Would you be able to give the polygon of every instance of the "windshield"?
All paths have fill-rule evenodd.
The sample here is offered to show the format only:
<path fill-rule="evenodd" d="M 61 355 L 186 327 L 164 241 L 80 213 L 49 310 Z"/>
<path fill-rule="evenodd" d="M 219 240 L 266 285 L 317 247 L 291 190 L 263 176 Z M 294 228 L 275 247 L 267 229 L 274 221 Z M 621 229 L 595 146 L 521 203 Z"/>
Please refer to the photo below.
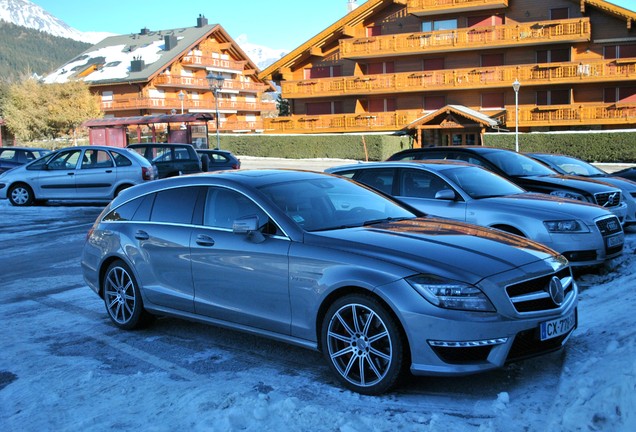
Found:
<path fill-rule="evenodd" d="M 505 179 L 487 170 L 477 167 L 472 167 L 463 166 L 445 170 L 444 175 L 454 182 L 473 199 L 501 196 L 523 193 L 525 190 L 519 187 Z"/>
<path fill-rule="evenodd" d="M 286 182 L 263 186 L 259 188 L 272 202 L 282 210 L 295 222 L 304 229 L 308 231 L 316 231 L 361 226 L 392 220 L 396 220 L 416 217 L 416 215 L 386 198 L 349 180 L 338 178 L 327 177 L 319 179 Z"/>
<path fill-rule="evenodd" d="M 547 176 L 557 174 L 556 172 L 537 161 L 529 157 L 510 151 L 494 151 L 492 152 L 484 153 L 483 156 L 485 157 L 508 175 L 521 177 L 528 176 Z"/>
<path fill-rule="evenodd" d="M 549 156 L 548 158 L 552 163 L 552 164 L 557 166 L 565 173 L 569 174 L 589 177 L 596 176 L 603 176 L 607 173 L 588 163 L 578 159 L 565 156 Z"/>

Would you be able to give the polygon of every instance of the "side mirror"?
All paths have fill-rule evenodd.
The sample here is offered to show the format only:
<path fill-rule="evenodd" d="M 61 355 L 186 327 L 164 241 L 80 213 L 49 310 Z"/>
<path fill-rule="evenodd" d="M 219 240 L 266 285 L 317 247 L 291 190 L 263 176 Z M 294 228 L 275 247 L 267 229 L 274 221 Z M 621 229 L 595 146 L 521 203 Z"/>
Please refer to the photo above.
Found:
<path fill-rule="evenodd" d="M 232 228 L 234 234 L 246 234 L 248 239 L 256 243 L 262 243 L 265 239 L 264 235 L 258 230 L 259 224 L 259 220 L 257 215 L 251 215 L 234 220 Z"/>
<path fill-rule="evenodd" d="M 456 196 L 454 191 L 450 189 L 445 189 L 438 191 L 435 195 L 434 199 L 445 200 L 455 200 Z"/>

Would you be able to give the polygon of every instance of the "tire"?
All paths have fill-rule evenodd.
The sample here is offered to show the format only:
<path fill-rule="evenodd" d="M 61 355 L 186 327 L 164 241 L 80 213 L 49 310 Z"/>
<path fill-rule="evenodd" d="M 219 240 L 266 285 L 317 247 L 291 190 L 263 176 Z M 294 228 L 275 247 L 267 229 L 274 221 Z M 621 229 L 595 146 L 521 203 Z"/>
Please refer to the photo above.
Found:
<path fill-rule="evenodd" d="M 321 338 L 322 350 L 330 368 L 347 388 L 361 394 L 372 395 L 382 394 L 397 384 L 404 368 L 405 358 L 404 354 L 405 346 L 401 330 L 397 322 L 381 303 L 370 296 L 354 294 L 337 299 L 329 308 L 322 324 Z"/>
<path fill-rule="evenodd" d="M 151 320 L 151 315 L 147 313 L 144 309 L 138 283 L 129 267 L 123 261 L 119 260 L 110 264 L 105 274 L 103 281 L 103 297 L 106 309 L 111 320 L 117 327 L 128 330 L 140 328 L 148 324 Z"/>
<path fill-rule="evenodd" d="M 117 188 L 114 193 L 114 198 L 115 198 L 124 190 L 132 186 L 126 184 L 126 185 L 122 185 Z"/>
<path fill-rule="evenodd" d="M 32 205 L 35 199 L 33 191 L 27 184 L 21 183 L 17 183 L 19 184 L 12 185 L 8 191 L 8 198 L 12 205 L 17 206 L 27 206 Z"/>

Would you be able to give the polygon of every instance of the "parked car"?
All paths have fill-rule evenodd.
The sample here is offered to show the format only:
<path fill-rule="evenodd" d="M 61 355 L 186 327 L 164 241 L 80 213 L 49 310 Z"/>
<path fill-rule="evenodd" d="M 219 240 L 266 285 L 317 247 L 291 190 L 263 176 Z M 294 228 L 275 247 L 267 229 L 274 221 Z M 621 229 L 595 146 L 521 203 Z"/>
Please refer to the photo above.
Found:
<path fill-rule="evenodd" d="M 636 181 L 636 167 L 631 167 L 621 170 L 617 171 L 613 173 L 613 176 L 624 178 L 632 181 Z"/>
<path fill-rule="evenodd" d="M 23 165 L 47 154 L 51 150 L 40 148 L 18 147 L 0 147 L 0 173 L 1 173 L 18 166 Z"/>
<path fill-rule="evenodd" d="M 621 190 L 609 184 L 597 180 L 576 176 L 567 176 L 561 175 L 537 161 L 529 157 L 510 150 L 478 146 L 447 146 L 445 147 L 432 147 L 404 150 L 389 157 L 389 161 L 431 159 L 458 160 L 481 166 L 507 179 L 528 191 L 544 193 L 559 197 L 574 199 L 599 205 L 606 208 L 616 215 L 623 224 L 627 213 L 627 206 L 622 197 Z"/>
<path fill-rule="evenodd" d="M 231 151 L 211 149 L 196 149 L 197 154 L 199 155 L 202 161 L 203 171 L 210 171 L 225 170 L 240 169 L 241 165 L 241 162 Z"/>
<path fill-rule="evenodd" d="M 89 233 L 82 255 L 83 276 L 90 288 L 103 298 L 109 317 L 118 328 L 131 329 L 147 324 L 153 314 L 180 317 L 239 330 L 322 351 L 332 371 L 348 389 L 367 394 L 379 394 L 393 387 L 404 370 L 415 374 L 456 375 L 492 370 L 512 361 L 561 349 L 577 324 L 577 287 L 566 259 L 546 246 L 505 232 L 449 220 L 429 218 L 349 179 L 316 172 L 284 170 L 235 170 L 160 180 L 125 191 L 105 208 Z"/>
<path fill-rule="evenodd" d="M 77 146 L 62 149 L 52 152 L 28 164 L 17 167 L 0 175 L 0 199 L 8 199 L 14 206 L 24 206 L 48 200 L 110 200 L 126 188 L 156 179 L 156 169 L 147 161 L 135 153 L 126 149 L 103 146 Z"/>
<path fill-rule="evenodd" d="M 530 193 L 501 177 L 481 167 L 460 162 L 444 161 L 411 161 L 407 162 L 386 162 L 349 165 L 329 168 L 325 171 L 344 176 L 377 189 L 394 197 L 400 201 L 431 215 L 458 220 L 498 229 L 535 240 L 563 254 L 573 266 L 587 266 L 598 265 L 623 253 L 624 235 L 619 219 L 607 210 L 597 205 L 559 198 L 537 193 Z"/>
<path fill-rule="evenodd" d="M 198 173 L 203 171 L 202 163 L 200 158 L 192 145 L 188 144 L 158 143 L 144 143 L 140 144 L 132 144 L 127 147 L 133 150 L 145 158 L 158 168 L 159 178 L 164 178 L 187 174 Z"/>
<path fill-rule="evenodd" d="M 621 189 L 623 198 L 627 206 L 627 213 L 624 224 L 626 226 L 636 224 L 636 182 L 608 173 L 589 163 L 574 157 L 560 154 L 530 153 L 526 154 L 539 162 L 543 163 L 558 173 L 564 175 L 574 175 L 588 178 L 597 179 Z"/>

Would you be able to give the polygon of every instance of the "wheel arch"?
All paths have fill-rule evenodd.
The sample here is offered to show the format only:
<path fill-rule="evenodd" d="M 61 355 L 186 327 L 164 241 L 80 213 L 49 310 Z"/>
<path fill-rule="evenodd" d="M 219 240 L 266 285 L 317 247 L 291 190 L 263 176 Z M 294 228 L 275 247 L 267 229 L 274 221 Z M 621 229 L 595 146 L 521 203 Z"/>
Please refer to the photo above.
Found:
<path fill-rule="evenodd" d="M 498 229 L 505 232 L 521 236 L 527 238 L 529 236 L 518 228 L 508 224 L 504 224 L 498 223 L 500 224 L 495 224 L 488 226 L 491 228 Z"/>

